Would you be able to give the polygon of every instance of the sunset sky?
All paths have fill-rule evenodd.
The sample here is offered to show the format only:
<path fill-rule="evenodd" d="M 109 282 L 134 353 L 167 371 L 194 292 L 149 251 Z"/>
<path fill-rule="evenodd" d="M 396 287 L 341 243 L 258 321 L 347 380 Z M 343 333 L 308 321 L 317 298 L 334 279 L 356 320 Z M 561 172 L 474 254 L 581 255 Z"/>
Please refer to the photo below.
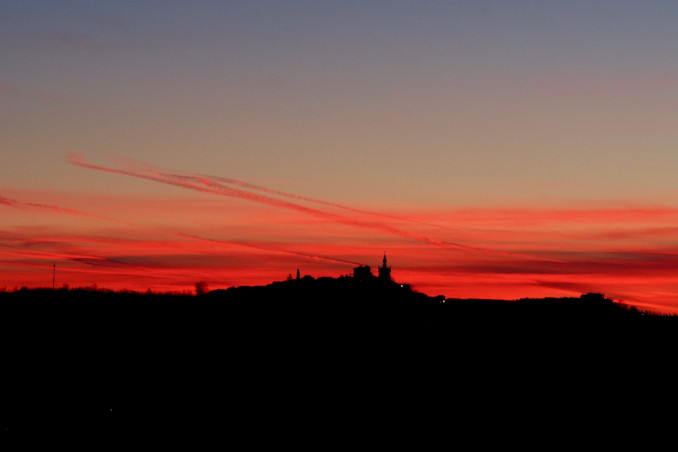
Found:
<path fill-rule="evenodd" d="M 593 291 L 641 308 L 678 313 L 678 2 L 672 1 L 179 1 L 23 1 L 0 4 L 0 289 L 52 286 L 52 265 L 56 263 L 56 286 L 165 291 L 192 291 L 197 281 L 206 281 L 211 289 L 269 283 L 296 274 L 334 277 L 351 273 L 356 264 L 377 266 L 386 252 L 394 278 L 430 295 L 464 298 L 574 296 Z"/>

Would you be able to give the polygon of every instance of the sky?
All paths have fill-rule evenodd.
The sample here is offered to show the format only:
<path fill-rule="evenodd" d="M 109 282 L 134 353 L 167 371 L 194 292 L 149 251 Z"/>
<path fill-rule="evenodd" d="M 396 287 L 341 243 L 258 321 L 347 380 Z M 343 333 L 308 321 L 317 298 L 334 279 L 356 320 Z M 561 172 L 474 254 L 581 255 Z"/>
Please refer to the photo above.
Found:
<path fill-rule="evenodd" d="M 394 279 L 427 294 L 459 298 L 561 297 L 596 292 L 643 309 L 678 313 L 678 47 L 678 3 L 671 1 L 255 1 L 40 1 L 0 2 L 0 288 L 52 287 L 55 265 L 57 286 L 164 291 L 193 291 L 196 282 L 205 281 L 211 289 L 270 283 L 294 274 L 338 277 L 360 264 L 377 267 L 386 252 Z"/>

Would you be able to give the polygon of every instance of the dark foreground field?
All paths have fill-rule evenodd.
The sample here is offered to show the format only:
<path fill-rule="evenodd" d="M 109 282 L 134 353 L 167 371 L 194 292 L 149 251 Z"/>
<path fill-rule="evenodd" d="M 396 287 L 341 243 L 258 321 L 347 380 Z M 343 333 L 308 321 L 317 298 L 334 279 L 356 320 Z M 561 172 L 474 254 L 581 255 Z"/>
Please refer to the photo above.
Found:
<path fill-rule="evenodd" d="M 237 434 L 247 431 L 284 431 L 286 435 L 306 435 L 310 431 L 340 432 L 371 424 L 411 426 L 440 423 L 452 434 L 552 431 L 562 433 L 622 425 L 662 427 L 676 422 L 676 353 L 678 318 L 633 311 L 596 295 L 579 298 L 507 301 L 475 300 L 443 300 L 411 292 L 407 287 L 375 281 L 306 278 L 261 287 L 232 289 L 194 296 L 98 292 L 83 290 L 31 290 L 0 294 L 0 311 L 3 333 L 3 388 L 2 421 L 5 432 L 86 432 L 112 436 L 122 432 L 172 432 L 185 430 Z"/>

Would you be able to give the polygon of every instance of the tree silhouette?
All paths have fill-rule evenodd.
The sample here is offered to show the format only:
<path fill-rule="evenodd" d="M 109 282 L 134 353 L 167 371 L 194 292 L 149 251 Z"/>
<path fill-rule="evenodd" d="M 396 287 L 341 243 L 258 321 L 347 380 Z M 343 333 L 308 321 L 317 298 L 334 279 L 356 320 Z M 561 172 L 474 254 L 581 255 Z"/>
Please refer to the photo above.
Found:
<path fill-rule="evenodd" d="M 196 295 L 203 295 L 207 293 L 208 291 L 208 285 L 206 281 L 200 281 L 195 284 Z"/>

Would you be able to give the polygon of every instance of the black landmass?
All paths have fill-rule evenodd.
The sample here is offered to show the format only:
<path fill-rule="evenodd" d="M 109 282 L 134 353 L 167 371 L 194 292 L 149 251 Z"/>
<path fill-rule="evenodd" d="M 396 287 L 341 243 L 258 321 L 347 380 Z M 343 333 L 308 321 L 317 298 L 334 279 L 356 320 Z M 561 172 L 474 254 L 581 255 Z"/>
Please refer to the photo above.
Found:
<path fill-rule="evenodd" d="M 0 312 L 3 334 L 3 365 L 2 426 L 6 432 L 92 432 L 111 437 L 124 432 L 174 432 L 183 430 L 228 433 L 284 431 L 286 435 L 306 435 L 310 431 L 341 432 L 368 425 L 420 426 L 441 423 L 453 434 L 496 435 L 505 432 L 551 431 L 554 435 L 589 428 L 600 431 L 601 426 L 638 425 L 667 426 L 676 421 L 676 353 L 678 317 L 637 310 L 592 293 L 573 298 L 502 300 L 458 300 L 427 296 L 390 280 L 347 278 L 300 278 L 257 287 L 237 287 L 194 295 L 119 292 L 83 289 L 23 290 L 0 294 Z"/>

